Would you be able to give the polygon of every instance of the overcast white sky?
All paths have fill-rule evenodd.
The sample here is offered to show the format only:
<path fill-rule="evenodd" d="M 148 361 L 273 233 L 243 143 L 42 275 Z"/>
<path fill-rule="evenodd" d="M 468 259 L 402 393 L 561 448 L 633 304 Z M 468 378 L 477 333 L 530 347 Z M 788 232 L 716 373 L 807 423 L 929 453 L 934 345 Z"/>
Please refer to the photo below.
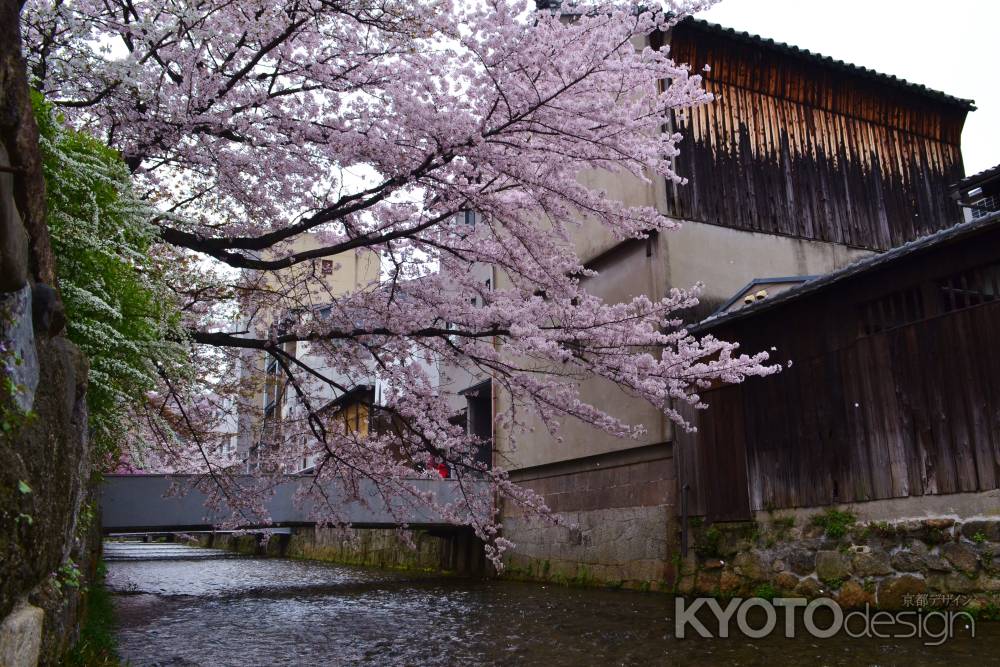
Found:
<path fill-rule="evenodd" d="M 728 27 L 769 37 L 854 64 L 860 65 L 963 98 L 974 99 L 978 109 L 968 115 L 963 135 L 962 144 L 966 174 L 972 174 L 1000 163 L 1000 19 L 1000 0 L 837 0 L 723 0 L 699 17 Z"/>

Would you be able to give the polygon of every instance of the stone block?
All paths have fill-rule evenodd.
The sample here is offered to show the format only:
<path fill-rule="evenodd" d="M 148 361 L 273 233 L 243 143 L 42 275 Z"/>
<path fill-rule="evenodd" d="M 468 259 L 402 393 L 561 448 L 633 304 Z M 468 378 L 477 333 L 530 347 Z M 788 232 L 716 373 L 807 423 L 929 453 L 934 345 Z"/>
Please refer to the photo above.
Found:
<path fill-rule="evenodd" d="M 879 551 L 871 551 L 867 552 L 853 553 L 852 562 L 853 573 L 858 577 L 881 576 L 892 574 L 893 570 L 890 564 L 890 559 L 887 553 Z"/>
<path fill-rule="evenodd" d="M 996 542 L 1000 542 L 1000 520 L 976 520 L 964 523 L 961 527 L 961 532 L 962 536 L 969 540 L 973 540 L 978 536 L 987 541 Z"/>
<path fill-rule="evenodd" d="M 729 570 L 725 570 L 720 574 L 719 589 L 721 593 L 734 596 L 744 592 L 744 581 L 740 576 Z"/>
<path fill-rule="evenodd" d="M 756 581 L 763 581 L 768 579 L 769 569 L 766 559 L 761 552 L 755 550 L 753 551 L 743 552 L 737 555 L 734 561 L 734 565 L 737 573 L 743 576 Z"/>
<path fill-rule="evenodd" d="M 866 605 L 875 605 L 875 596 L 872 592 L 867 591 L 856 581 L 851 580 L 844 584 L 837 595 L 836 600 L 841 607 L 849 609 L 862 608 Z"/>
<path fill-rule="evenodd" d="M 953 572 L 946 574 L 932 574 L 927 577 L 927 583 L 929 587 L 937 591 L 948 593 L 957 593 L 961 594 L 974 593 L 977 589 L 977 580 L 962 573 Z"/>
<path fill-rule="evenodd" d="M 940 555 L 946 559 L 951 565 L 957 569 L 967 573 L 972 573 L 977 570 L 979 559 L 977 553 L 970 546 L 960 543 L 950 543 L 940 546 Z"/>
<path fill-rule="evenodd" d="M 939 556 L 931 554 L 924 557 L 924 562 L 927 569 L 936 572 L 951 572 L 953 567 L 944 559 Z"/>
<path fill-rule="evenodd" d="M 806 598 L 814 598 L 822 596 L 825 591 L 824 587 L 814 578 L 808 577 L 799 581 L 794 592 Z"/>
<path fill-rule="evenodd" d="M 14 181 L 12 173 L 0 170 L 0 292 L 10 292 L 20 289 L 25 285 L 28 275 L 29 239 L 14 201 Z M 0 166 L 9 167 L 10 161 L 5 147 L 0 142 Z"/>
<path fill-rule="evenodd" d="M 20 411 L 25 412 L 34 409 L 34 400 L 40 377 L 40 367 L 36 349 L 35 330 L 33 326 L 33 305 L 32 288 L 27 284 L 16 292 L 0 295 L 0 311 L 9 315 L 9 322 L 0 321 L 0 338 L 4 339 L 20 362 L 10 367 L 10 380 L 23 389 L 14 393 L 13 399 Z"/>
<path fill-rule="evenodd" d="M 702 571 L 697 574 L 695 580 L 695 591 L 702 594 L 711 595 L 719 591 L 721 579 L 721 572 L 717 571 Z"/>
<path fill-rule="evenodd" d="M 777 574 L 773 581 L 774 586 L 782 593 L 791 593 L 795 591 L 799 583 L 799 578 L 792 573 L 786 571 Z"/>
<path fill-rule="evenodd" d="M 902 575 L 902 576 L 884 579 L 879 584 L 877 590 L 877 603 L 881 609 L 906 609 L 906 602 L 912 602 L 912 597 L 918 595 L 926 593 L 928 589 L 928 584 L 924 579 L 911 575 Z"/>
<path fill-rule="evenodd" d="M 917 539 L 930 544 L 939 544 L 950 541 L 954 538 L 951 533 L 954 521 L 950 519 L 926 519 L 924 520 L 910 520 L 897 524 L 899 533 L 913 539 Z"/>
<path fill-rule="evenodd" d="M 42 609 L 29 605 L 22 605 L 11 612 L 0 626 L 0 665 L 7 667 L 35 667 L 38 663 L 41 644 L 44 613 Z"/>
<path fill-rule="evenodd" d="M 915 554 L 906 550 L 902 550 L 893 555 L 890 562 L 892 567 L 897 571 L 906 572 L 920 572 L 926 570 L 926 565 L 924 556 Z"/>
<path fill-rule="evenodd" d="M 804 526 L 802 534 L 805 539 L 815 539 L 820 538 L 825 534 L 825 530 L 822 526 L 811 523 Z"/>
<path fill-rule="evenodd" d="M 785 559 L 791 569 L 795 574 L 803 576 L 810 574 L 815 570 L 816 562 L 816 553 L 803 549 L 791 552 Z"/>
<path fill-rule="evenodd" d="M 846 579 L 850 575 L 851 569 L 850 563 L 846 555 L 842 554 L 838 551 L 828 550 L 816 552 L 816 573 L 820 580 L 827 582 Z"/>
<path fill-rule="evenodd" d="M 992 593 L 1000 592 L 1000 577 L 994 575 L 990 575 L 982 572 L 976 582 L 976 590 Z"/>

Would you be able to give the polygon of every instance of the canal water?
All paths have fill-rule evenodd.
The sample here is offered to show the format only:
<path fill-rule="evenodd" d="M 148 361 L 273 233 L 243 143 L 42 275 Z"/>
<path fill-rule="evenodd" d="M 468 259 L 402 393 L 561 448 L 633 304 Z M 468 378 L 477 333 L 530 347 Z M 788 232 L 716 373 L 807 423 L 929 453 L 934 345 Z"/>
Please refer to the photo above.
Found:
<path fill-rule="evenodd" d="M 780 630 L 763 639 L 675 638 L 672 600 L 663 594 L 568 588 L 562 586 L 444 578 L 289 560 L 236 557 L 229 553 L 170 544 L 107 543 L 108 586 L 113 592 L 120 625 L 118 636 L 122 659 L 135 666 L 174 666 L 497 665 L 537 665 L 541 667 L 639 665 L 849 665 L 888 666 L 945 665 L 952 667 L 1000 664 L 1000 625 L 979 623 L 975 638 L 963 635 L 934 648 L 919 640 L 852 639 L 842 633 L 830 639 L 806 638 L 800 626 L 795 639 L 784 638 Z"/>

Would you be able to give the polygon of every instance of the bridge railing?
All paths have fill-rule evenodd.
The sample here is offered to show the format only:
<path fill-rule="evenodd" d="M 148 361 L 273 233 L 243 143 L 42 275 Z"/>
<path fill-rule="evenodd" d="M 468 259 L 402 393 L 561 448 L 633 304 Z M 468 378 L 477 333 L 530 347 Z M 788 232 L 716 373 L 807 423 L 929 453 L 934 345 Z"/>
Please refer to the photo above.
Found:
<path fill-rule="evenodd" d="M 101 494 L 101 513 L 103 532 L 109 533 L 169 530 L 206 530 L 231 521 L 234 512 L 227 505 L 215 510 L 206 506 L 209 496 L 206 491 L 213 482 L 202 476 L 186 475 L 106 475 Z M 405 499 L 390 500 L 392 506 L 378 493 L 374 483 L 363 484 L 359 493 L 366 501 L 349 500 L 343 490 L 330 481 L 322 489 L 333 502 L 340 502 L 340 515 L 355 527 L 393 527 L 404 524 L 414 527 L 455 527 L 431 508 Z M 296 493 L 305 485 L 317 483 L 313 477 L 289 475 L 268 490 L 264 504 L 267 520 L 248 514 L 238 514 L 238 528 L 308 525 L 315 523 L 316 516 L 311 502 L 300 503 L 295 500 Z M 420 480 L 409 481 L 419 491 L 432 493 L 436 505 L 448 505 L 461 500 L 462 490 L 456 480 Z M 236 487 L 256 488 L 257 478 L 235 477 Z M 466 480 L 462 482 L 467 489 L 484 483 Z"/>

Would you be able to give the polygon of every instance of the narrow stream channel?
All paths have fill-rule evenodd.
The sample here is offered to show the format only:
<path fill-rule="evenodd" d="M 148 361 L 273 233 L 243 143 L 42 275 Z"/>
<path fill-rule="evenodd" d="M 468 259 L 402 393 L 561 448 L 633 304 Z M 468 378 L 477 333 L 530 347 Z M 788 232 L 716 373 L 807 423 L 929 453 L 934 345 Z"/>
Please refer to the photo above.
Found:
<path fill-rule="evenodd" d="M 665 595 L 568 588 L 560 586 L 443 578 L 288 560 L 235 557 L 229 553 L 170 544 L 107 543 L 108 584 L 113 593 L 120 623 L 119 640 L 122 658 L 134 666 L 381 665 L 536 665 L 547 667 L 586 665 L 879 665 L 983 666 L 1000 663 L 1000 625 L 978 623 L 975 639 L 964 634 L 935 648 L 921 640 L 854 639 L 842 633 L 830 639 L 784 638 L 779 630 L 762 640 L 674 638 L 673 601 Z"/>

